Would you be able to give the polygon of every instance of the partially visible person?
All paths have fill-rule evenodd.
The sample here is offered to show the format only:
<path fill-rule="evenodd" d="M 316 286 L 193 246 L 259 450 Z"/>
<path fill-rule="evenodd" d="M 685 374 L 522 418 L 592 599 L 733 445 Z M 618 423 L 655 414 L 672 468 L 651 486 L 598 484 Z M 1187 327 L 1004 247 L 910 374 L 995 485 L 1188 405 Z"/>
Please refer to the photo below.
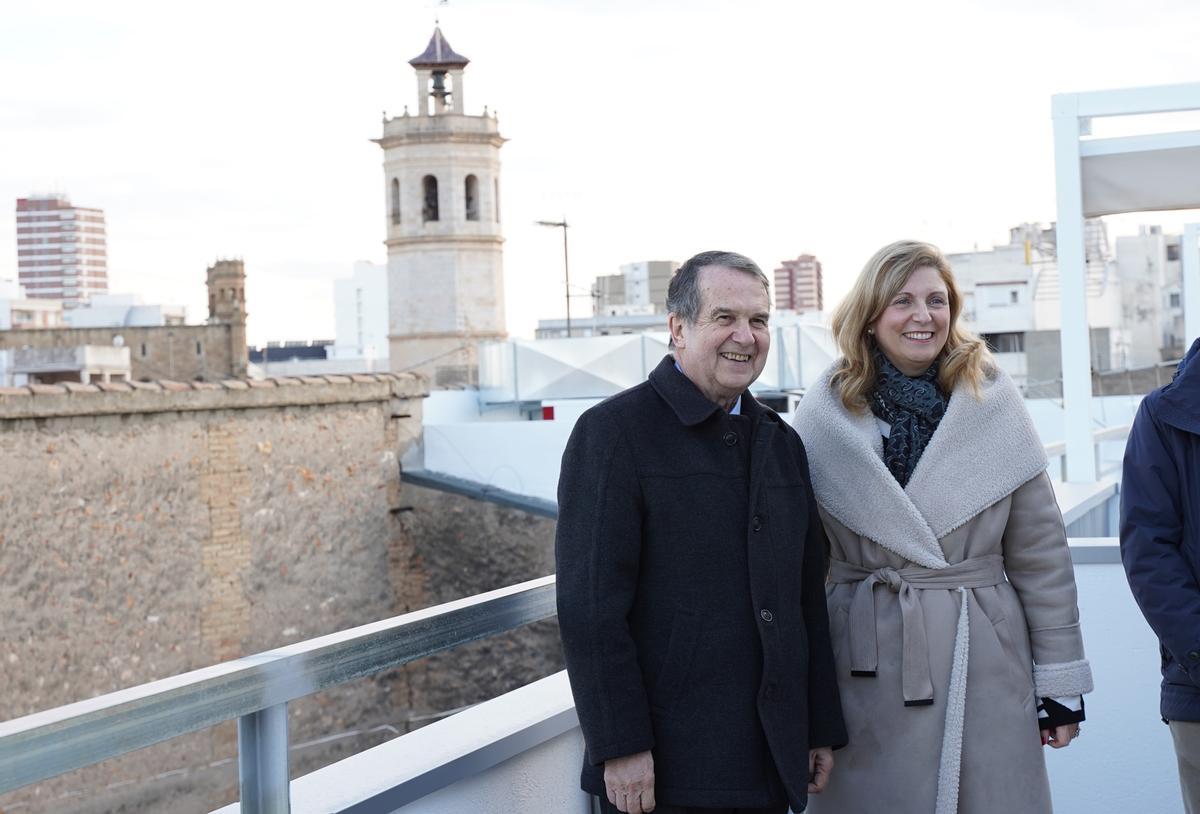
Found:
<path fill-rule="evenodd" d="M 1162 682 L 1159 709 L 1173 736 L 1186 813 L 1200 814 L 1200 339 L 1195 341 L 1179 366 L 1172 382 L 1146 396 L 1137 413 L 1126 447 L 1122 476 L 1120 542 L 1122 559 L 1134 597 L 1160 643 Z"/>
<path fill-rule="evenodd" d="M 772 814 L 804 810 L 808 794 L 824 789 L 845 734 L 833 670 L 824 589 L 825 541 L 812 494 L 804 449 L 794 431 L 747 390 L 764 368 L 770 341 L 767 277 L 752 260 L 731 252 L 704 252 L 686 261 L 670 282 L 667 301 L 674 356 L 665 356 L 646 381 L 589 409 L 577 421 L 562 459 L 556 544 L 558 616 L 567 669 L 586 748 L 581 783 L 605 812 Z"/>
<path fill-rule="evenodd" d="M 1061 516 L 1047 474 L 1045 453 L 1017 388 L 994 364 L 983 342 L 959 324 L 962 302 L 948 262 L 939 250 L 923 242 L 901 241 L 884 247 L 870 259 L 832 320 L 841 358 L 808 390 L 798 408 L 795 422 L 808 451 L 815 492 L 832 551 L 827 590 L 836 667 L 850 740 L 828 788 L 810 809 L 833 814 L 996 814 L 1050 814 L 1051 798 L 1042 746 L 1065 747 L 1076 737 L 1083 714 L 1082 694 L 1092 689 L 1091 671 L 1083 652 L 1072 563 Z"/>

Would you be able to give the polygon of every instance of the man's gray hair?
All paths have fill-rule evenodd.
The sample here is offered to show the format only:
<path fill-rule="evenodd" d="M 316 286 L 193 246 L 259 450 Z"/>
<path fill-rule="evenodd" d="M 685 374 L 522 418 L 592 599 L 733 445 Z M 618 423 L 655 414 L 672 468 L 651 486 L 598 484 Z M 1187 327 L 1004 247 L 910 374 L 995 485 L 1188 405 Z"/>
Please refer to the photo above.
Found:
<path fill-rule="evenodd" d="M 718 266 L 730 268 L 756 276 L 761 282 L 769 298 L 770 293 L 768 279 L 759 266 L 746 256 L 734 252 L 720 251 L 706 251 L 691 257 L 676 271 L 669 284 L 666 303 L 667 311 L 675 314 L 687 323 L 694 325 L 699 317 L 701 302 L 698 280 L 700 270 L 708 266 Z"/>

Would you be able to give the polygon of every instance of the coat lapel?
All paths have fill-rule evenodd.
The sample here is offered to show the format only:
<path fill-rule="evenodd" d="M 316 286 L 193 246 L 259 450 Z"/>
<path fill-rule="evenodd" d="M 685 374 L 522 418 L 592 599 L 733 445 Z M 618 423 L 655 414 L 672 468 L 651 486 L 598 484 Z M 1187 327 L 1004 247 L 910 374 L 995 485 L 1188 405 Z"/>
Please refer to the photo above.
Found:
<path fill-rule="evenodd" d="M 819 503 L 827 512 L 852 531 L 871 540 L 907 560 L 931 568 L 941 568 L 947 565 L 936 536 L 882 461 L 882 442 L 874 416 L 868 411 L 861 415 L 849 413 L 829 385 L 831 368 L 807 391 L 796 411 L 795 424 L 807 451 L 814 490 Z"/>
<path fill-rule="evenodd" d="M 938 538 L 945 536 L 1009 494 L 1044 470 L 1048 464 L 1045 452 L 1022 398 L 1007 374 L 998 370 L 995 378 L 983 381 L 981 401 L 962 383 L 953 393 L 947 411 L 918 463 L 905 491 Z"/>
<path fill-rule="evenodd" d="M 1020 396 L 1008 376 L 999 370 L 995 378 L 984 383 L 982 400 L 978 400 L 964 384 L 955 389 L 945 415 L 915 469 L 906 489 L 902 489 L 882 461 L 882 441 L 873 413 L 850 414 L 829 384 L 832 367 L 807 392 L 796 411 L 795 424 L 808 453 L 815 493 L 821 506 L 843 525 L 909 561 L 934 569 L 948 565 L 938 539 L 953 531 L 1045 469 L 1045 453 Z"/>

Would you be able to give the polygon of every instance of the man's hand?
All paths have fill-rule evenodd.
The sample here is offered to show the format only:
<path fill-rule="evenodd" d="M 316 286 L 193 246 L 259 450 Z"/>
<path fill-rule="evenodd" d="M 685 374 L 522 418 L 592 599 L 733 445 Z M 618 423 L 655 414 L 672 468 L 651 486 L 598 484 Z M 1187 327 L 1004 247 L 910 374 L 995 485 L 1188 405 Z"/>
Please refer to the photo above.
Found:
<path fill-rule="evenodd" d="M 653 756 L 649 750 L 644 752 L 605 761 L 604 778 L 607 798 L 618 810 L 630 814 L 643 814 L 655 809 Z"/>
<path fill-rule="evenodd" d="M 834 765 L 833 749 L 827 747 L 821 747 L 810 750 L 809 766 L 810 770 L 810 781 L 808 785 L 808 794 L 820 794 L 826 787 Z"/>

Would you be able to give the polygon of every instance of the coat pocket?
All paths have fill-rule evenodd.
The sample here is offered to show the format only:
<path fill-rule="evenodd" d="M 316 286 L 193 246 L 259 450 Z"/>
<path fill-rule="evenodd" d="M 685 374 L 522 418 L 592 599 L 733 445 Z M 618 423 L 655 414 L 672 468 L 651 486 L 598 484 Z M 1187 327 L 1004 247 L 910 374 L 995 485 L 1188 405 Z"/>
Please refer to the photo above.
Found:
<path fill-rule="evenodd" d="M 662 712 L 670 712 L 684 694 L 699 638 L 699 623 L 694 613 L 683 610 L 677 610 L 673 617 L 664 663 L 655 682 L 652 697 L 652 706 Z"/>
<path fill-rule="evenodd" d="M 1200 673 L 1194 676 L 1182 666 L 1160 642 L 1159 646 L 1161 670 L 1165 684 L 1179 686 L 1192 690 L 1200 688 Z"/>
<path fill-rule="evenodd" d="M 1007 618 L 1002 616 L 995 619 L 989 619 L 998 640 L 1003 658 L 1007 664 L 1017 688 L 1022 696 L 1022 703 L 1027 703 L 1032 697 L 1034 690 L 1032 675 L 1032 662 L 1027 665 L 1012 633 L 1012 628 Z"/>

